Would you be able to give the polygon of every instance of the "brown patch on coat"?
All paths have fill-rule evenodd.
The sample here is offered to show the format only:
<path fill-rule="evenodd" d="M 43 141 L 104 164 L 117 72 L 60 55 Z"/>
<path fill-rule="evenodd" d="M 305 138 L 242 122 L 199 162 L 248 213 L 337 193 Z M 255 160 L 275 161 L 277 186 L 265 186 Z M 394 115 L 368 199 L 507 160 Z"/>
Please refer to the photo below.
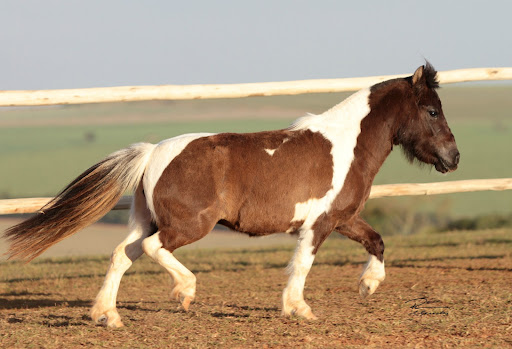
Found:
<path fill-rule="evenodd" d="M 291 222 L 294 216 L 296 204 L 314 198 L 322 198 L 331 187 L 333 171 L 333 162 L 331 152 L 332 145 L 323 135 L 306 130 L 294 131 L 280 130 L 266 132 L 242 134 L 226 133 L 200 138 L 191 142 L 166 168 L 155 186 L 153 200 L 162 243 L 165 248 L 171 251 L 180 246 L 196 241 L 208 233 L 213 227 L 218 222 L 238 231 L 257 236 L 298 229 L 303 222 Z M 276 150 L 271 157 L 265 149 Z"/>

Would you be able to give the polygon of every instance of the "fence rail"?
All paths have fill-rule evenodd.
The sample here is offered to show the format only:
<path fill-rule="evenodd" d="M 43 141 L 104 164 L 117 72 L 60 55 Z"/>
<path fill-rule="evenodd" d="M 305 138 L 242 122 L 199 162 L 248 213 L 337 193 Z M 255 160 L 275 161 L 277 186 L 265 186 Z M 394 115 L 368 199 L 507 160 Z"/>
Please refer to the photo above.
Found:
<path fill-rule="evenodd" d="M 372 186 L 370 198 L 376 198 L 396 196 L 411 196 L 430 195 L 445 194 L 459 192 L 468 192 L 492 190 L 495 191 L 512 190 L 512 178 L 504 178 L 502 179 L 488 179 L 466 180 L 446 182 L 426 183 L 393 184 Z M 53 198 L 28 198 L 26 199 L 14 199 L 0 200 L 0 215 L 11 214 L 32 213 L 37 212 Z M 131 205 L 132 196 L 123 196 L 113 209 L 118 210 L 129 209 Z"/>
<path fill-rule="evenodd" d="M 148 100 L 178 100 L 224 98 L 235 98 L 257 96 L 290 95 L 309 93 L 317 93 L 338 92 L 358 90 L 386 80 L 407 75 L 408 74 L 336 79 L 323 79 L 280 82 L 247 83 L 241 84 L 193 85 L 130 86 L 118 87 L 53 90 L 38 90 L 0 91 L 0 106 L 33 106 L 113 102 L 139 101 Z M 475 81 L 512 80 L 512 66 L 502 68 L 482 68 L 464 69 L 438 72 L 438 76 L 441 84 Z"/>

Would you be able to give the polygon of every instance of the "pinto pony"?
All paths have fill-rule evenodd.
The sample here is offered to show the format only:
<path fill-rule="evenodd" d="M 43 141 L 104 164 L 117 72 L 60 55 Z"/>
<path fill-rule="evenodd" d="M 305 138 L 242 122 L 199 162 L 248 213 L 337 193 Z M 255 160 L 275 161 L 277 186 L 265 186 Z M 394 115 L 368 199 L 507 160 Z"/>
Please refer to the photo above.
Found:
<path fill-rule="evenodd" d="M 321 115 L 309 115 L 299 119 L 287 129 L 254 133 L 188 134 L 166 140 L 158 144 L 139 143 L 114 153 L 84 172 L 35 215 L 4 232 L 10 243 L 9 257 L 31 260 L 54 244 L 96 221 L 111 209 L 126 190 L 135 190 L 131 211 L 129 235 L 113 252 L 105 281 L 96 298 L 91 314 L 93 320 L 115 328 L 123 325 L 116 309 L 116 298 L 121 278 L 134 261 L 144 252 L 168 271 L 173 281 L 171 296 L 181 301 L 183 308 L 187 311 L 196 294 L 196 277 L 174 257 L 173 252 L 180 247 L 201 239 L 218 223 L 252 236 L 262 236 L 278 232 L 298 234 L 298 244 L 288 269 L 290 277 L 282 296 L 282 313 L 312 319 L 316 318 L 304 300 L 303 293 L 306 278 L 318 249 L 332 231 L 336 231 L 362 244 L 370 255 L 359 281 L 359 290 L 362 296 L 371 295 L 385 278 L 383 251 L 384 245 L 380 235 L 360 217 L 375 176 L 394 145 L 400 145 L 410 161 L 417 160 L 434 166 L 441 173 L 455 170 L 459 161 L 457 146 L 445 119 L 436 89 L 438 85 L 434 68 L 428 62 L 409 77 L 389 80 L 358 92 Z"/>

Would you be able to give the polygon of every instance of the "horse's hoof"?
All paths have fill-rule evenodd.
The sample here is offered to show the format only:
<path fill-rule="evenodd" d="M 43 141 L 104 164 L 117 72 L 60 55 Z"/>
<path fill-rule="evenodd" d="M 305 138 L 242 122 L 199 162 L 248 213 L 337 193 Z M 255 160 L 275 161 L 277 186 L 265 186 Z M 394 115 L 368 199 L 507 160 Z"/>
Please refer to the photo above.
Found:
<path fill-rule="evenodd" d="M 109 311 L 105 313 L 96 318 L 93 315 L 93 320 L 97 323 L 101 325 L 113 328 L 116 328 L 125 327 L 116 311 L 114 314 L 112 311 Z M 112 313 L 110 314 L 107 313 Z"/>
<path fill-rule="evenodd" d="M 300 314 L 296 314 L 299 316 L 308 320 L 313 320 L 311 321 L 318 320 L 318 319 L 313 313 L 311 310 L 312 309 L 307 309 L 307 310 Z"/>
<path fill-rule="evenodd" d="M 293 309 L 291 311 L 287 311 L 283 310 L 282 315 L 285 316 L 295 316 L 308 320 L 318 320 L 318 319 L 313 313 L 308 305 L 304 307 Z"/>
<path fill-rule="evenodd" d="M 361 279 L 359 283 L 359 292 L 362 297 L 365 298 L 373 294 L 379 286 L 380 282 L 379 280 L 371 279 Z"/>
<path fill-rule="evenodd" d="M 171 298 L 174 299 L 178 300 L 181 304 L 185 311 L 188 311 L 191 302 L 194 300 L 195 296 L 195 285 L 191 287 L 183 287 L 180 285 L 176 285 L 171 292 Z"/>
<path fill-rule="evenodd" d="M 192 300 L 192 298 L 187 296 L 183 298 L 182 297 L 181 303 L 185 311 L 188 311 L 190 304 Z"/>
<path fill-rule="evenodd" d="M 108 319 L 106 315 L 102 315 L 97 319 L 97 323 L 103 325 L 105 325 L 106 327 Z"/>

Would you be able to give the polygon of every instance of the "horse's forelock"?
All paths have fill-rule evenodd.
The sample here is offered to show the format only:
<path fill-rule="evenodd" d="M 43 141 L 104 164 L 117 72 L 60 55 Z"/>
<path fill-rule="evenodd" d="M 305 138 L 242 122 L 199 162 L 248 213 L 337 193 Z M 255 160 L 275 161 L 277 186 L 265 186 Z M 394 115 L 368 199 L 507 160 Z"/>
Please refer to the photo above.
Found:
<path fill-rule="evenodd" d="M 439 82 L 436 69 L 433 66 L 430 62 L 426 61 L 426 63 L 424 67 L 424 71 L 425 79 L 427 86 L 432 89 L 436 89 L 439 88 Z"/>

